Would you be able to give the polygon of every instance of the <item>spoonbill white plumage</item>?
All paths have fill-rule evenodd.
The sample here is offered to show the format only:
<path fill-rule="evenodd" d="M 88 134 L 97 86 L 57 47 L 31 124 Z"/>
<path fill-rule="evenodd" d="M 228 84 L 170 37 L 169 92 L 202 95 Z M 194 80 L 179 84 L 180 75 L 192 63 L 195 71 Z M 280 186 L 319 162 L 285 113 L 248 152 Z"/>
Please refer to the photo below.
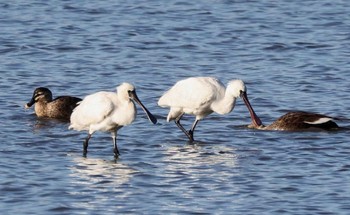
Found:
<path fill-rule="evenodd" d="M 167 119 L 168 122 L 174 120 L 177 126 L 186 134 L 190 141 L 194 141 L 193 134 L 197 124 L 202 119 L 213 112 L 220 114 L 226 114 L 232 111 L 235 105 L 236 100 L 238 97 L 242 97 L 250 113 L 252 119 L 252 123 L 256 126 L 261 126 L 261 121 L 255 113 L 249 102 L 246 91 L 246 86 L 242 80 L 233 80 L 228 83 L 227 87 L 214 77 L 192 77 L 182 80 L 180 80 L 159 99 L 158 105 L 162 107 L 171 107 Z M 190 130 L 188 131 L 179 123 L 184 114 L 191 114 L 197 116 Z"/>
<path fill-rule="evenodd" d="M 249 127 L 258 129 L 263 130 L 270 130 L 293 131 L 329 131 L 339 129 L 339 127 L 333 120 L 338 119 L 326 115 L 308 112 L 300 111 L 296 111 L 292 112 L 289 112 L 279 118 L 271 124 L 266 126 L 262 125 L 255 127 L 254 125 L 250 125 Z"/>
<path fill-rule="evenodd" d="M 117 145 L 117 138 L 116 140 L 117 131 L 124 126 L 131 124 L 136 117 L 136 108 L 133 101 L 140 105 L 145 112 L 149 120 L 154 124 L 156 124 L 157 120 L 147 109 L 141 102 L 137 96 L 136 91 L 134 86 L 128 83 L 123 83 L 117 87 L 117 92 L 104 92 L 106 91 L 99 92 L 86 96 L 83 100 L 74 110 L 70 118 L 71 122 L 69 129 L 79 130 L 88 130 L 88 135 L 84 142 L 83 147 L 84 151 L 83 153 L 85 157 L 87 153 L 88 143 L 93 133 L 97 131 L 110 132 L 113 138 L 114 152 L 115 157 L 119 156 L 119 151 Z"/>

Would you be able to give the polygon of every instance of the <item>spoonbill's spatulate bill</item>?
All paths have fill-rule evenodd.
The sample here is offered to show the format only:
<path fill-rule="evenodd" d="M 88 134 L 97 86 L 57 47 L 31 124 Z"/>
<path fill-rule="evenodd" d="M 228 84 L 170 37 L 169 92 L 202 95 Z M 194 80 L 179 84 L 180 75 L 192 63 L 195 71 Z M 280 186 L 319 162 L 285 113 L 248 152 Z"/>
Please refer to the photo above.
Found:
<path fill-rule="evenodd" d="M 263 130 L 271 130 L 294 131 L 317 131 L 324 130 L 331 131 L 340 127 L 334 122 L 335 118 L 328 116 L 320 114 L 300 111 L 290 112 L 282 116 L 275 121 L 271 124 L 266 126 L 263 125 L 256 127 L 253 125 L 249 126 L 251 127 Z"/>
<path fill-rule="evenodd" d="M 117 131 L 124 126 L 131 124 L 136 117 L 136 108 L 133 100 L 142 107 L 150 121 L 154 124 L 156 124 L 157 120 L 147 109 L 141 102 L 137 96 L 136 91 L 134 86 L 128 83 L 124 83 L 117 87 L 117 92 L 104 92 L 106 91 L 99 92 L 86 96 L 83 100 L 74 110 L 71 116 L 71 123 L 69 128 L 80 131 L 83 130 L 88 130 L 88 135 L 84 142 L 84 155 L 86 157 L 89 140 L 94 132 L 99 131 L 110 132 L 113 138 L 114 152 L 116 157 L 120 155 L 117 145 Z"/>
<path fill-rule="evenodd" d="M 69 96 L 60 96 L 54 99 L 53 100 L 52 92 L 48 88 L 42 87 L 38 87 L 40 88 L 36 88 L 31 99 L 25 106 L 26 109 L 30 108 L 33 105 L 35 105 L 34 109 L 35 113 L 38 117 L 42 117 L 53 118 L 62 120 L 69 121 L 71 114 L 73 110 L 81 100 L 80 98 Z"/>
<path fill-rule="evenodd" d="M 249 102 L 246 91 L 246 86 L 242 80 L 231 80 L 226 87 L 218 80 L 212 77 L 192 77 L 179 81 L 158 100 L 158 105 L 162 107 L 171 107 L 167 119 L 168 122 L 174 120 L 177 126 L 186 134 L 190 141 L 194 141 L 193 134 L 198 122 L 213 112 L 220 114 L 225 114 L 229 113 L 233 110 L 237 98 L 242 97 L 250 113 L 252 119 L 252 123 L 256 126 L 260 126 L 261 122 L 255 113 Z M 185 114 L 190 114 L 195 116 L 196 118 L 190 130 L 188 132 L 180 123 L 181 117 Z"/>

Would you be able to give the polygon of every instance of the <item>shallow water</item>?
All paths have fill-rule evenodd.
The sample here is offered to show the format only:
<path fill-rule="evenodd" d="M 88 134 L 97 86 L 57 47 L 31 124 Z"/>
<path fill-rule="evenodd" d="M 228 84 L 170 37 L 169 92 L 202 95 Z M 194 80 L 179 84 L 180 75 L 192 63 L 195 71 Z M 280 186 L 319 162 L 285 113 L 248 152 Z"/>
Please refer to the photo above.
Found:
<path fill-rule="evenodd" d="M 266 124 L 290 110 L 312 111 L 349 119 L 350 96 L 349 92 L 350 22 L 348 14 L 350 1 L 286 1 L 272 2 L 250 1 L 211 1 L 194 3 L 178 0 L 164 1 L 105 1 L 101 2 L 69 1 L 49 2 L 38 0 L 0 3 L 0 77 L 1 116 L 0 133 L 0 214 L 141 214 L 282 214 L 348 214 L 350 197 L 349 131 L 327 132 L 278 132 L 250 130 L 244 126 L 250 123 L 248 111 L 240 99 L 233 113 L 223 116 L 213 114 L 199 123 L 195 135 L 198 141 L 191 145 L 174 123 L 166 123 L 167 110 L 157 107 L 157 101 L 164 91 L 182 78 L 193 76 L 216 76 L 225 83 L 235 77 L 246 81 L 249 98 L 256 112 Z M 125 81 L 136 84 L 139 98 L 160 121 L 153 127 L 140 109 L 135 123 L 118 131 L 118 141 L 121 157 L 115 162 L 112 151 L 112 142 L 109 134 L 96 133 L 91 140 L 87 158 L 82 157 L 82 142 L 87 133 L 68 130 L 68 124 L 53 120 L 37 119 L 32 110 L 24 110 L 24 104 L 29 101 L 34 89 L 39 86 L 49 87 L 55 96 L 70 95 L 82 97 L 100 90 L 113 91 L 117 85 Z M 189 128 L 194 119 L 187 115 L 182 122 Z M 349 127 L 349 120 L 338 121 L 340 126 Z"/>

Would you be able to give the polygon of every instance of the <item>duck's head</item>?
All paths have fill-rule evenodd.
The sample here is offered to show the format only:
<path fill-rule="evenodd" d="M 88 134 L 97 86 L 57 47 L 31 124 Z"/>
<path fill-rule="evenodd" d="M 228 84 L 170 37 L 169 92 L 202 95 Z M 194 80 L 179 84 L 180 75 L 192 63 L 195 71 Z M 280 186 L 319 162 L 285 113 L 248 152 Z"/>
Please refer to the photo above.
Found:
<path fill-rule="evenodd" d="M 52 99 L 52 93 L 48 88 L 42 87 L 38 87 L 40 88 L 36 88 L 31 99 L 25 106 L 25 108 L 29 108 L 35 103 L 39 101 L 51 101 Z"/>

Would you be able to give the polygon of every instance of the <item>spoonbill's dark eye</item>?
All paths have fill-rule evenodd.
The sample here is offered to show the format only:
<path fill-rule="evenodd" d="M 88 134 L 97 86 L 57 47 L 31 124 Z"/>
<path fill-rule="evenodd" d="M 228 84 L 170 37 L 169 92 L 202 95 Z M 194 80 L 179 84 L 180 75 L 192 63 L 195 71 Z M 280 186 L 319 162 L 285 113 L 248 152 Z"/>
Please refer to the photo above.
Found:
<path fill-rule="evenodd" d="M 135 94 L 135 90 L 129 90 L 127 91 L 129 96 L 133 96 L 131 95 Z"/>

